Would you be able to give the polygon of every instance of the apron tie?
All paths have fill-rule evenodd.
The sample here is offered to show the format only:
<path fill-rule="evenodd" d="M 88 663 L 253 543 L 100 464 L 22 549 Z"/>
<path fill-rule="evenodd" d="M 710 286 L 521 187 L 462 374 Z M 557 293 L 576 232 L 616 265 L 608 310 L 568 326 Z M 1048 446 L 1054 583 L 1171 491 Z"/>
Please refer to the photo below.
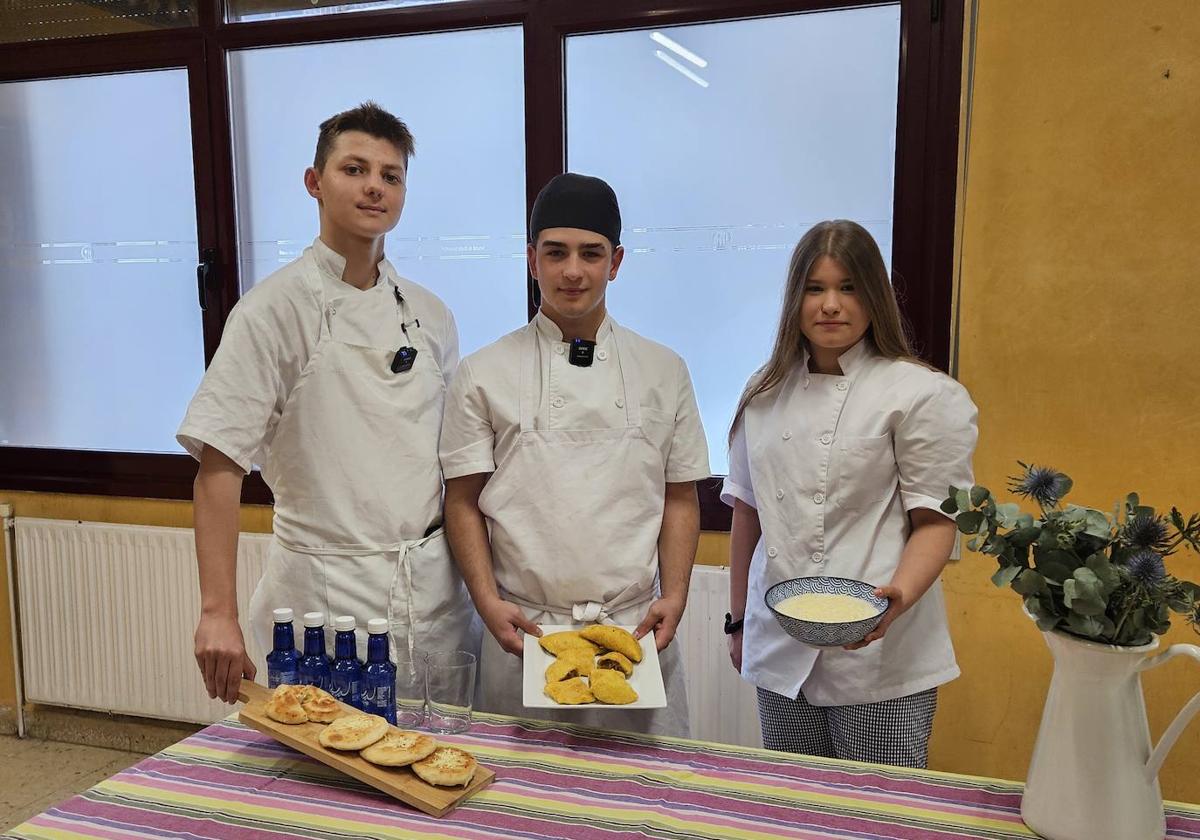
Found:
<path fill-rule="evenodd" d="M 405 579 L 405 608 L 408 627 L 407 640 L 407 650 L 410 669 L 415 667 L 414 659 L 415 645 L 414 601 L 413 596 L 411 565 L 409 558 L 409 548 L 413 543 L 404 543 L 400 549 L 398 560 L 392 576 L 388 594 L 388 617 L 389 636 L 393 658 L 399 649 L 393 632 L 394 618 L 395 588 L 402 572 Z"/>
<path fill-rule="evenodd" d="M 572 605 L 571 611 L 573 620 L 577 623 L 604 623 L 608 618 L 609 614 L 602 604 L 592 601 L 584 603 L 577 603 Z"/>
<path fill-rule="evenodd" d="M 654 586 L 640 591 L 631 588 L 623 591 L 610 601 L 604 602 L 589 601 L 576 603 L 569 606 L 542 604 L 524 598 L 501 588 L 500 593 L 502 598 L 536 614 L 546 613 L 555 616 L 570 616 L 575 623 L 610 623 L 612 612 L 647 604 L 658 596 L 657 580 Z"/>

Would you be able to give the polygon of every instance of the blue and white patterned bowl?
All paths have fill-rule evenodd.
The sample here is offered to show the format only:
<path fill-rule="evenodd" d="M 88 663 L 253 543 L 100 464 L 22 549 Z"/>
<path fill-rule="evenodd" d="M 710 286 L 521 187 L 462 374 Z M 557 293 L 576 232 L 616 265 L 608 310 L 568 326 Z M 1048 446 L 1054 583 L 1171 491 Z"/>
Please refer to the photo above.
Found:
<path fill-rule="evenodd" d="M 846 578 L 821 576 L 790 579 L 773 585 L 765 594 L 765 603 L 785 631 L 792 637 L 805 644 L 813 646 L 840 646 L 860 641 L 877 626 L 889 604 L 889 599 L 874 595 L 875 586 L 864 582 Z M 777 611 L 776 606 L 789 597 L 811 593 L 842 594 L 851 596 L 867 602 L 877 609 L 877 614 L 857 621 L 833 623 L 808 621 L 787 616 Z"/>

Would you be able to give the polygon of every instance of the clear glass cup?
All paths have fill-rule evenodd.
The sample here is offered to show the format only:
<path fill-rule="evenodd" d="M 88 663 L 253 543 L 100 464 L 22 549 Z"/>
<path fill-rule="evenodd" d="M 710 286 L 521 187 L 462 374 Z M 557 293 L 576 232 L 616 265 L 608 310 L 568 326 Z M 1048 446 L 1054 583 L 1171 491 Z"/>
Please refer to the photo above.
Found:
<path fill-rule="evenodd" d="M 406 650 L 396 652 L 396 687 L 395 691 L 396 709 L 396 726 L 407 729 L 418 728 L 425 726 L 427 714 L 426 691 L 426 654 L 416 651 L 410 658 Z"/>
<path fill-rule="evenodd" d="M 428 703 L 427 729 L 441 733 L 456 733 L 466 731 L 471 724 L 477 662 L 475 655 L 468 651 L 435 651 L 426 656 L 426 695 Z"/>

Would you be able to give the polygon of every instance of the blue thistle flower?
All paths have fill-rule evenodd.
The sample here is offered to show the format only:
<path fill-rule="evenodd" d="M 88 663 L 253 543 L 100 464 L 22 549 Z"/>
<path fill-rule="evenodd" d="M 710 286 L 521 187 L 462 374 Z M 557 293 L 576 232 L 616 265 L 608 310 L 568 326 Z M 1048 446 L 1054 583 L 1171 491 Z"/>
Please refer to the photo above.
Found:
<path fill-rule="evenodd" d="M 1136 548 L 1153 549 L 1164 547 L 1169 537 L 1168 528 L 1162 517 L 1148 515 L 1143 513 L 1127 520 L 1122 530 L 1122 536 L 1129 545 Z"/>
<path fill-rule="evenodd" d="M 1161 555 L 1149 549 L 1142 549 L 1130 556 L 1126 562 L 1127 571 L 1133 580 L 1145 587 L 1152 587 L 1160 583 L 1166 576 L 1166 569 Z"/>
<path fill-rule="evenodd" d="M 1022 497 L 1035 499 L 1042 508 L 1055 506 L 1070 490 L 1073 483 L 1068 476 L 1050 467 L 1024 464 L 1023 462 L 1018 462 L 1025 472 L 1019 476 L 1008 477 L 1010 491 Z"/>

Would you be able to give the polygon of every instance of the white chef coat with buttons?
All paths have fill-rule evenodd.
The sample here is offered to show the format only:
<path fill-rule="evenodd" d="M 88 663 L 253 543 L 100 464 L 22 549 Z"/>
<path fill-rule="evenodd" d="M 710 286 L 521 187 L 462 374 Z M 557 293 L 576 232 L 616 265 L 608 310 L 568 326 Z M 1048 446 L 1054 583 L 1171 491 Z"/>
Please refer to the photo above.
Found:
<path fill-rule="evenodd" d="M 907 512 L 919 507 L 937 511 L 950 486 L 969 487 L 973 482 L 971 460 L 977 438 L 977 411 L 965 389 L 950 377 L 912 362 L 882 358 L 866 338 L 840 356 L 841 376 L 810 373 L 806 356 L 778 387 L 751 400 L 731 441 L 729 474 L 722 489 L 722 500 L 732 506 L 736 498 L 757 509 L 763 532 L 751 558 L 743 639 L 742 677 L 758 686 L 794 699 L 801 690 L 811 704 L 825 706 L 870 703 L 912 694 L 947 682 L 959 674 L 949 636 L 940 581 L 891 626 L 884 638 L 856 651 L 809 648 L 787 635 L 764 604 L 765 592 L 774 584 L 790 578 L 829 575 L 887 585 L 896 571 L 910 530 Z"/>
<path fill-rule="evenodd" d="M 623 427 L 626 419 L 620 370 L 613 362 L 611 318 L 606 317 L 599 329 L 591 367 L 572 366 L 560 328 L 539 311 L 530 325 L 521 328 L 462 360 L 447 397 L 440 447 L 442 470 L 446 479 L 494 471 L 513 446 L 520 432 L 520 391 L 521 337 L 526 329 L 536 329 L 541 378 L 533 382 L 537 429 L 595 429 Z M 676 353 L 650 340 L 630 333 L 630 363 L 636 366 L 641 396 L 641 419 L 646 432 L 663 453 L 667 483 L 687 482 L 709 477 L 708 449 L 687 365 Z"/>

